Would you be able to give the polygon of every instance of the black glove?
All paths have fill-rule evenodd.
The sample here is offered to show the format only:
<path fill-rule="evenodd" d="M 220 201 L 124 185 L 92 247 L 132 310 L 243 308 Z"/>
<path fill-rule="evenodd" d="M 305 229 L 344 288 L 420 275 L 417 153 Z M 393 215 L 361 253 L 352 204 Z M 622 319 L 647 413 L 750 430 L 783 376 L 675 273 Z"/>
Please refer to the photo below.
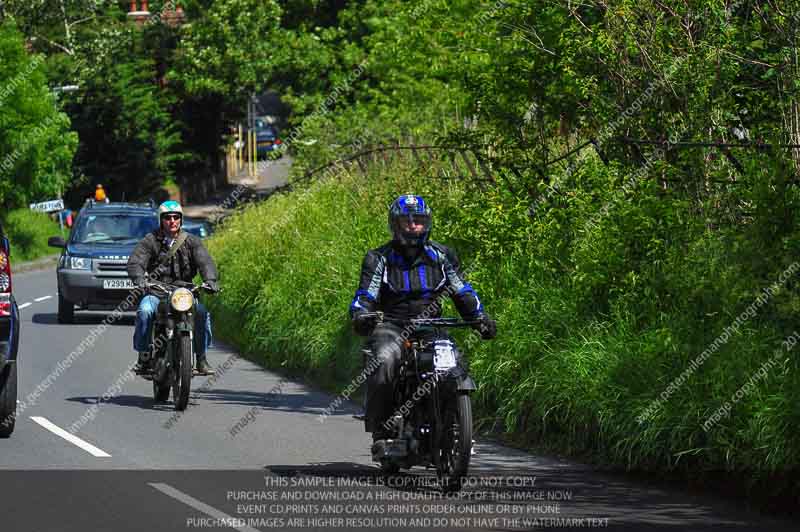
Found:
<path fill-rule="evenodd" d="M 205 280 L 205 285 L 208 291 L 214 293 L 219 292 L 219 288 L 218 284 L 216 280 L 207 280 L 206 282 Z"/>
<path fill-rule="evenodd" d="M 133 278 L 132 281 L 135 287 L 141 288 L 145 287 L 146 279 L 144 276 Z"/>
<path fill-rule="evenodd" d="M 483 313 L 477 317 L 478 323 L 474 324 L 472 327 L 480 333 L 482 339 L 487 340 L 495 338 L 497 333 L 496 321 L 490 318 L 487 314 Z"/>
<path fill-rule="evenodd" d="M 359 335 L 364 336 L 369 336 L 374 328 L 376 321 L 375 317 L 366 316 L 362 313 L 358 313 L 353 316 L 352 321 L 354 331 Z"/>

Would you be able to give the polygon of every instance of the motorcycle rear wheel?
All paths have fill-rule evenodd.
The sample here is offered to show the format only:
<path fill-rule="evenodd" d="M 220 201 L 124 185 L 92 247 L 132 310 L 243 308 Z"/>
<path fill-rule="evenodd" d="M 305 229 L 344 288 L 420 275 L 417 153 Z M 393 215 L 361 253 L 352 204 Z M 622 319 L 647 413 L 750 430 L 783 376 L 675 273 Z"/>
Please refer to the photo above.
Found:
<path fill-rule="evenodd" d="M 173 393 L 174 407 L 176 411 L 182 411 L 186 409 L 189 399 L 192 375 L 192 341 L 189 334 L 182 334 L 176 347 L 178 350 L 176 358 L 176 364 L 174 368 L 175 381 L 173 385 Z"/>
<path fill-rule="evenodd" d="M 438 472 L 442 487 L 447 492 L 455 492 L 460 490 L 462 482 L 468 471 L 472 450 L 473 427 L 471 401 L 468 393 L 459 393 L 453 401 L 447 404 L 443 417 L 446 430 L 440 456 Z"/>

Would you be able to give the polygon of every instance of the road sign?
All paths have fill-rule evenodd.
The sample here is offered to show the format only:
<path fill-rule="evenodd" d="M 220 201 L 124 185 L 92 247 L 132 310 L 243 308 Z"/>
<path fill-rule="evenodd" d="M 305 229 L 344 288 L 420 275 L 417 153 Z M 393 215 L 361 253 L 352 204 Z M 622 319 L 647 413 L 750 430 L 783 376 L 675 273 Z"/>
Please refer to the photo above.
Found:
<path fill-rule="evenodd" d="M 29 206 L 31 210 L 45 212 L 52 212 L 64 210 L 64 204 L 63 199 L 54 200 L 38 203 L 34 203 Z"/>

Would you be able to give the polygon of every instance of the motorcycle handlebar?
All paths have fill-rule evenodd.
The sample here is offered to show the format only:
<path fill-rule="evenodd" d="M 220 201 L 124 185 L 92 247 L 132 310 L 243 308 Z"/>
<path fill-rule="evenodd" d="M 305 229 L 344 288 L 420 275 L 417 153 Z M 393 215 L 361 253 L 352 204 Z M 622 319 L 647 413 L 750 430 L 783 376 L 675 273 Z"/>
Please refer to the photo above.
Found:
<path fill-rule="evenodd" d="M 145 278 L 144 283 L 144 288 L 155 288 L 167 292 L 175 288 L 185 288 L 190 290 L 194 294 L 202 289 L 208 293 L 213 293 L 213 294 L 221 292 L 221 289 L 213 290 L 205 283 L 196 286 L 193 282 L 175 281 L 169 283 L 161 281 L 157 281 Z"/>
<path fill-rule="evenodd" d="M 359 315 L 363 318 L 370 318 L 374 319 L 379 323 L 391 323 L 399 325 L 427 326 L 448 328 L 471 327 L 483 323 L 479 320 L 461 320 L 457 318 L 402 318 L 384 314 L 383 312 L 378 311 L 376 312 L 366 312 Z"/>

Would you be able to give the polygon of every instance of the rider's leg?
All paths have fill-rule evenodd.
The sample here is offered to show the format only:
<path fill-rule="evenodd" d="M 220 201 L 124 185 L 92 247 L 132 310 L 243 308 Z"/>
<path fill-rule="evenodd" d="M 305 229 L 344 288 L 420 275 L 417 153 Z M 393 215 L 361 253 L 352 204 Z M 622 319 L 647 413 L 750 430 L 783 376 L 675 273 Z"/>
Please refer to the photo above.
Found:
<path fill-rule="evenodd" d="M 202 303 L 198 302 L 196 307 L 194 329 L 194 346 L 196 357 L 197 370 L 202 373 L 207 373 L 210 369 L 207 363 L 206 356 L 206 350 L 210 346 L 211 340 L 210 314 L 207 309 Z"/>
<path fill-rule="evenodd" d="M 383 324 L 376 327 L 370 338 L 371 353 L 366 362 L 367 383 L 365 423 L 366 432 L 372 432 L 374 437 L 383 435 L 389 429 L 385 425 L 393 413 L 393 389 L 402 356 L 402 342 L 401 331 L 397 326 Z"/>
<path fill-rule="evenodd" d="M 159 300 L 156 296 L 150 295 L 146 295 L 140 301 L 136 316 L 133 343 L 134 350 L 139 354 L 137 366 L 141 366 L 148 361 L 146 357 L 150 350 L 151 328 L 158 308 Z"/>

